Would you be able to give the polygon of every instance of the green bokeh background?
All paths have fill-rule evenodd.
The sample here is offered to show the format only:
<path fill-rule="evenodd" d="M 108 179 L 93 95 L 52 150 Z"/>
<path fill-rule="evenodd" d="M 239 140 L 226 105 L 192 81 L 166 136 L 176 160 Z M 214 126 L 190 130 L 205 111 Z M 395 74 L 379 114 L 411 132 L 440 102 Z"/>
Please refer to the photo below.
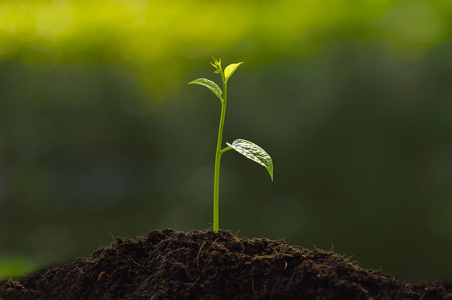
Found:
<path fill-rule="evenodd" d="M 207 90 L 186 83 L 202 76 L 220 82 L 209 63 L 213 56 L 222 58 L 223 64 L 245 61 L 230 80 L 224 142 L 244 137 L 260 145 L 272 155 L 275 169 L 273 184 L 265 169 L 230 151 L 222 159 L 220 198 L 220 227 L 244 237 L 284 238 L 289 244 L 333 250 L 358 262 L 362 267 L 380 269 L 403 280 L 452 279 L 452 1 L 307 1 L 171 1 L 117 0 L 81 1 L 58 0 L 52 1 L 5 1 L 0 4 L 0 277 L 4 278 L 87 255 L 98 247 L 112 242 L 112 236 L 135 237 L 166 226 L 185 231 L 211 227 L 214 153 L 220 108 L 219 100 Z"/>

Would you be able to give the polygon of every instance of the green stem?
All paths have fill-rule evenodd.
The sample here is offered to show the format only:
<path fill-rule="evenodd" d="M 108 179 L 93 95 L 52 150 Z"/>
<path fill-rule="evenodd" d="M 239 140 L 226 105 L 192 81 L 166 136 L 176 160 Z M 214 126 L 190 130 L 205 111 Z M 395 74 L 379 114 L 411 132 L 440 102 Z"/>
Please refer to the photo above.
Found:
<path fill-rule="evenodd" d="M 222 144 L 222 140 L 224 124 L 226 108 L 227 98 L 227 83 L 224 79 L 223 71 L 220 72 L 223 82 L 223 98 L 221 102 L 222 103 L 220 120 L 218 134 L 217 145 L 215 159 L 214 187 L 213 215 L 213 228 L 214 232 L 218 232 L 219 228 L 219 185 L 220 169 L 221 155 L 224 151 L 221 150 Z"/>

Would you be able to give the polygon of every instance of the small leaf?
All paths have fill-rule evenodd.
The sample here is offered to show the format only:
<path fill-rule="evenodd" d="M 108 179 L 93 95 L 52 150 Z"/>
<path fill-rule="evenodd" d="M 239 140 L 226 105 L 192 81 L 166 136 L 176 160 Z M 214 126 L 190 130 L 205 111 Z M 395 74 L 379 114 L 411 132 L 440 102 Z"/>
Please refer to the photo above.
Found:
<path fill-rule="evenodd" d="M 265 167 L 268 171 L 270 175 L 272 182 L 273 180 L 273 165 L 271 157 L 259 146 L 249 141 L 242 139 L 237 139 L 231 144 L 225 143 L 230 147 L 241 154 L 250 159 Z"/>
<path fill-rule="evenodd" d="M 239 66 L 240 65 L 244 63 L 242 62 L 238 62 L 240 63 L 231 64 L 226 67 L 224 71 L 225 80 L 227 81 L 232 75 Z"/>
<path fill-rule="evenodd" d="M 200 78 L 193 81 L 189 82 L 189 84 L 194 84 L 201 85 L 206 87 L 216 95 L 216 96 L 222 100 L 222 91 L 218 85 L 214 82 L 210 80 L 204 78 Z"/>
<path fill-rule="evenodd" d="M 210 64 L 212 65 L 212 66 L 218 70 L 221 69 L 221 58 L 218 60 L 213 57 L 214 62 Z"/>

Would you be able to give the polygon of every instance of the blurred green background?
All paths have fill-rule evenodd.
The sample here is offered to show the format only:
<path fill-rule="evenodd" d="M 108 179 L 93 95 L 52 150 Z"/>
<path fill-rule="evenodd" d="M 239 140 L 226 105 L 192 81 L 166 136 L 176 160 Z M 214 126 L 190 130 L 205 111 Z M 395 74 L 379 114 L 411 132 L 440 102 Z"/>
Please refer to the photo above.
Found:
<path fill-rule="evenodd" d="M 362 267 L 380 269 L 403 280 L 452 279 L 452 0 L 358 1 L 229 1 L 57 0 L 53 1 L 1 1 L 0 6 L 0 278 L 23 273 L 80 256 L 89 256 L 92 251 L 113 241 L 112 236 L 135 237 L 166 226 L 185 231 L 211 227 L 214 153 L 220 109 L 219 100 L 207 90 L 186 83 L 201 76 L 220 81 L 209 63 L 213 56 L 222 58 L 223 64 L 245 61 L 229 82 L 229 100 L 223 141 L 246 138 L 260 145 L 273 156 L 276 180 L 272 183 L 265 169 L 230 151 L 223 157 L 220 194 L 220 227 L 244 237 L 284 238 L 289 244 L 333 250 L 358 262 Z"/>

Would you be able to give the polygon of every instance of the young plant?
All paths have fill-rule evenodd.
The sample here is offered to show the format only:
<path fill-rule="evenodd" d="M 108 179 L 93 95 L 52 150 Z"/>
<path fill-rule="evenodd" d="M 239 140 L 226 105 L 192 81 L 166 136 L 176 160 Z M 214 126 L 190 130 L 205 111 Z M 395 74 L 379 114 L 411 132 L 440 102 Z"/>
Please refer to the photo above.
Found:
<path fill-rule="evenodd" d="M 273 180 L 273 165 L 271 157 L 259 146 L 249 141 L 242 139 L 237 139 L 231 143 L 226 143 L 228 146 L 222 149 L 222 140 L 225 117 L 227 98 L 227 84 L 228 80 L 236 70 L 243 62 L 228 65 L 223 71 L 220 60 L 214 59 L 212 66 L 217 70 L 214 72 L 220 74 L 223 86 L 223 90 L 214 82 L 204 78 L 200 78 L 190 82 L 189 84 L 195 84 L 205 86 L 219 98 L 221 103 L 221 111 L 216 151 L 215 156 L 214 188 L 213 207 L 213 230 L 218 233 L 219 225 L 219 186 L 220 164 L 222 154 L 232 149 L 266 168 L 270 175 L 272 182 Z"/>

